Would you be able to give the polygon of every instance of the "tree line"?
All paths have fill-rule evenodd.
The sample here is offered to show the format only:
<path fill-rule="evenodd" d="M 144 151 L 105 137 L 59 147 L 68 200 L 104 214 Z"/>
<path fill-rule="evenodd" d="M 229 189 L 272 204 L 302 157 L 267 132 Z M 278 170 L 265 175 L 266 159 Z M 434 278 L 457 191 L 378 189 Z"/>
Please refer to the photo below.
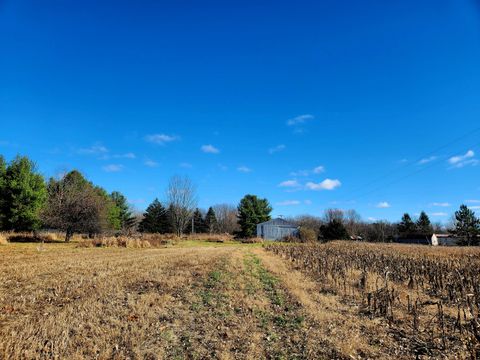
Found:
<path fill-rule="evenodd" d="M 171 178 L 166 189 L 164 203 L 156 199 L 148 206 L 143 215 L 135 215 L 124 195 L 117 191 L 110 193 L 89 181 L 77 170 L 70 171 L 59 178 L 50 178 L 47 182 L 38 171 L 34 163 L 26 156 L 18 156 L 8 163 L 0 154 L 0 231 L 36 231 L 40 229 L 53 229 L 65 232 L 67 242 L 76 232 L 93 236 L 107 231 L 129 233 L 136 231 L 152 233 L 173 233 L 179 236 L 185 233 L 229 233 L 243 238 L 256 237 L 256 225 L 271 219 L 272 208 L 267 199 L 263 199 L 251 194 L 245 195 L 237 206 L 226 204 L 212 206 L 205 212 L 199 209 L 196 188 L 188 177 L 175 176 Z M 301 238 L 310 240 L 359 239 L 375 242 L 384 242 L 393 241 L 394 237 L 427 236 L 443 230 L 440 224 L 432 224 L 427 214 L 423 210 L 416 221 L 406 212 L 398 223 L 391 223 L 384 221 L 364 222 L 355 210 L 327 209 L 323 217 L 305 215 L 287 219 L 299 226 Z M 465 245 L 478 245 L 480 237 L 480 219 L 465 205 L 461 205 L 455 215 L 448 231 L 458 236 Z"/>
<path fill-rule="evenodd" d="M 20 232 L 47 229 L 64 231 L 66 235 L 65 240 L 69 241 L 76 232 L 92 236 L 106 232 L 116 232 L 129 233 L 135 231 L 158 233 L 173 233 L 179 236 L 185 233 L 229 233 L 244 237 L 256 236 L 256 223 L 269 220 L 272 209 L 267 200 L 258 198 L 254 195 L 246 195 L 238 206 L 223 204 L 211 206 L 205 214 L 197 206 L 197 196 L 195 187 L 188 177 L 175 176 L 170 179 L 166 191 L 164 204 L 156 199 L 149 205 L 144 214 L 136 216 L 128 204 L 126 197 L 117 190 L 111 193 L 87 180 L 79 171 L 73 170 L 57 178 L 44 179 L 33 162 L 28 157 L 18 156 L 8 163 L 0 154 L 0 231 L 11 231 Z"/>
<path fill-rule="evenodd" d="M 90 235 L 96 234 L 107 230 L 125 231 L 135 226 L 135 220 L 129 207 L 126 197 L 117 191 L 109 193 L 104 189 L 91 183 L 79 172 L 75 170 L 65 174 L 60 179 L 50 178 L 47 182 L 38 171 L 34 163 L 26 157 L 18 156 L 8 163 L 0 155 L 0 231 L 36 231 L 42 228 L 48 228 L 65 231 L 67 242 L 74 233 L 86 233 Z"/>
<path fill-rule="evenodd" d="M 300 236 L 306 241 L 318 240 L 322 241 L 354 239 L 375 242 L 391 242 L 399 238 L 430 238 L 433 233 L 440 233 L 447 232 L 458 237 L 460 245 L 480 245 L 480 220 L 473 210 L 462 204 L 455 213 L 450 224 L 444 227 L 440 224 L 431 223 L 429 216 L 423 211 L 419 214 L 418 219 L 414 220 L 408 213 L 404 214 L 398 223 L 383 221 L 364 222 L 355 210 L 327 209 L 323 217 L 316 217 L 308 215 L 302 215 L 288 220 L 300 227 Z"/>

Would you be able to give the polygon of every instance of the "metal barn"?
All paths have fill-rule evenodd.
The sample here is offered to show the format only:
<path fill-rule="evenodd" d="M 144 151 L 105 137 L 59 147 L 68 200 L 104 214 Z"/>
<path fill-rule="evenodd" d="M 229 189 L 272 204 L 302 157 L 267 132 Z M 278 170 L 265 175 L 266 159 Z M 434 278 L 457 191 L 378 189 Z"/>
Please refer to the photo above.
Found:
<path fill-rule="evenodd" d="M 271 240 L 278 241 L 282 239 L 287 236 L 298 236 L 298 227 L 292 224 L 281 218 L 277 218 L 257 225 L 257 236 L 262 238 L 266 240 Z"/>

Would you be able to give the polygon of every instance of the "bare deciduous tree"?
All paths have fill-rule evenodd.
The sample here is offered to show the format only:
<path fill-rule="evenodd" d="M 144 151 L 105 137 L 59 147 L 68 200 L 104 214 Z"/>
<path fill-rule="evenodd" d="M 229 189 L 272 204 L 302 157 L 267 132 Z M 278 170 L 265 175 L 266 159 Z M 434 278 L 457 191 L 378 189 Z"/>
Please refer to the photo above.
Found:
<path fill-rule="evenodd" d="M 173 230 L 178 236 L 181 236 L 185 230 L 191 219 L 194 211 L 197 205 L 196 189 L 192 182 L 188 177 L 175 176 L 170 179 L 167 189 L 166 195 L 170 213 Z"/>
<path fill-rule="evenodd" d="M 42 214 L 42 219 L 45 224 L 50 227 L 61 230 L 66 232 L 66 241 L 68 242 L 74 233 L 85 233 L 94 234 L 103 231 L 107 226 L 107 209 L 105 201 L 90 183 L 77 171 L 72 171 L 59 180 L 51 179 L 48 185 L 48 197 L 46 206 Z"/>
<path fill-rule="evenodd" d="M 340 209 L 326 209 L 324 213 L 324 222 L 327 223 L 331 222 L 334 220 L 336 220 L 342 223 L 343 223 L 345 218 L 344 213 L 344 211 Z"/>
<path fill-rule="evenodd" d="M 213 207 L 216 215 L 218 226 L 218 231 L 221 233 L 226 233 L 233 234 L 241 229 L 238 224 L 237 208 L 235 205 L 225 204 L 218 204 Z"/>
<path fill-rule="evenodd" d="M 355 210 L 351 209 L 344 212 L 344 222 L 348 232 L 350 236 L 359 236 L 361 231 L 361 217 L 359 213 Z"/>

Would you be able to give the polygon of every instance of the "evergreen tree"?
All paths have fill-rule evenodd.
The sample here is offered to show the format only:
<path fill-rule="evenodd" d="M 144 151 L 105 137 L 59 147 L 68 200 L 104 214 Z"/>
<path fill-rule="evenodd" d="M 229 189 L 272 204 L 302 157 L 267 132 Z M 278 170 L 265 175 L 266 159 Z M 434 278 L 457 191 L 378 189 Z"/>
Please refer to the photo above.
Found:
<path fill-rule="evenodd" d="M 40 216 L 40 212 L 45 202 L 47 194 L 45 182 L 43 178 L 36 170 L 36 166 L 31 160 L 26 157 L 17 156 L 6 168 L 3 158 L 0 161 L 0 175 L 2 179 L 0 182 L 1 189 L 0 212 L 2 219 L 2 224 L 3 230 L 26 231 L 30 231 L 38 229 L 41 225 Z"/>
<path fill-rule="evenodd" d="M 140 232 L 153 233 L 171 233 L 171 226 L 168 212 L 158 199 L 155 199 L 147 208 L 144 217 L 140 223 L 139 228 Z"/>
<path fill-rule="evenodd" d="M 260 199 L 254 195 L 246 195 L 241 201 L 238 207 L 238 221 L 241 228 L 240 236 L 245 238 L 252 237 L 256 235 L 256 225 L 263 222 L 267 221 L 271 219 L 270 214 L 272 209 L 267 199 Z"/>
<path fill-rule="evenodd" d="M 187 231 L 188 233 L 192 233 L 192 229 L 194 233 L 205 233 L 206 231 L 205 221 L 201 212 L 198 208 L 194 211 L 193 216 L 193 230 L 191 226 L 187 226 Z"/>
<path fill-rule="evenodd" d="M 135 219 L 133 216 L 127 201 L 126 197 L 118 191 L 115 191 L 110 194 L 110 197 L 118 211 L 118 217 L 119 227 L 117 230 L 127 231 L 134 227 L 135 223 Z"/>
<path fill-rule="evenodd" d="M 416 230 L 416 226 L 415 224 L 408 213 L 405 213 L 402 217 L 401 221 L 397 226 L 398 232 L 401 234 L 411 234 L 415 232 Z"/>
<path fill-rule="evenodd" d="M 205 224 L 206 232 L 207 232 L 211 234 L 217 232 L 218 228 L 218 223 L 214 209 L 210 207 L 207 212 L 205 219 Z"/>
<path fill-rule="evenodd" d="M 6 225 L 5 223 L 6 219 L 4 211 L 5 211 L 4 199 L 6 190 L 5 187 L 5 179 L 6 167 L 6 163 L 3 156 L 0 155 L 0 231 L 4 229 L 5 229 Z"/>
<path fill-rule="evenodd" d="M 427 235 L 432 233 L 433 229 L 432 225 L 428 216 L 424 211 L 422 211 L 416 223 L 416 231 L 424 235 Z"/>
<path fill-rule="evenodd" d="M 471 246 L 472 245 L 478 245 L 479 243 L 478 235 L 480 234 L 480 220 L 476 217 L 474 212 L 465 205 L 462 204 L 459 210 L 455 212 L 455 229 L 453 230 L 454 234 L 462 238 L 461 243 L 463 245 Z"/>
<path fill-rule="evenodd" d="M 325 241 L 334 240 L 345 240 L 349 239 L 349 235 L 346 228 L 341 220 L 337 219 L 333 219 L 326 224 L 320 227 L 320 232 L 321 236 Z"/>

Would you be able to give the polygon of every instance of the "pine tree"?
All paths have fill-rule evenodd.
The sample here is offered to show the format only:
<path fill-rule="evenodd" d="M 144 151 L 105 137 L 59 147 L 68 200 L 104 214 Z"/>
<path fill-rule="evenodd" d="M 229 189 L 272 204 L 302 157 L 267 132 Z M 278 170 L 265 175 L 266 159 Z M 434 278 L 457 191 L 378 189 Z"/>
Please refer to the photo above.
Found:
<path fill-rule="evenodd" d="M 416 226 L 415 224 L 408 213 L 405 213 L 402 217 L 401 221 L 397 226 L 398 232 L 401 234 L 411 234 L 415 232 L 416 230 Z"/>
<path fill-rule="evenodd" d="M 325 241 L 334 240 L 345 240 L 349 239 L 349 235 L 346 228 L 341 220 L 337 219 L 333 219 L 326 224 L 320 227 L 320 233 Z"/>
<path fill-rule="evenodd" d="M 30 231 L 38 229 L 41 225 L 40 216 L 40 212 L 45 202 L 47 194 L 45 182 L 42 176 L 36 170 L 36 166 L 31 160 L 26 157 L 17 156 L 6 168 L 2 157 L 0 166 L 0 170 L 3 174 L 0 186 L 1 188 L 0 214 L 3 219 L 2 224 L 4 230 L 25 231 Z"/>
<path fill-rule="evenodd" d="M 210 207 L 207 212 L 205 219 L 205 227 L 207 232 L 211 234 L 217 232 L 218 230 L 218 223 L 214 209 Z"/>
<path fill-rule="evenodd" d="M 0 155 L 0 231 L 5 229 L 6 225 L 5 223 L 6 219 L 5 212 L 5 205 L 4 205 L 6 189 L 5 188 L 5 179 L 6 167 L 6 163 L 3 156 Z"/>
<path fill-rule="evenodd" d="M 245 238 L 252 237 L 256 235 L 256 225 L 263 222 L 267 221 L 271 219 L 270 214 L 272 209 L 267 199 L 260 199 L 254 195 L 246 195 L 241 201 L 238 207 L 238 221 L 241 228 L 240 236 Z"/>
<path fill-rule="evenodd" d="M 192 234 L 192 230 L 194 233 L 204 233 L 206 232 L 205 221 L 201 212 L 198 208 L 194 211 L 193 216 L 193 230 L 191 226 L 187 226 L 187 232 Z"/>
<path fill-rule="evenodd" d="M 171 227 L 168 212 L 158 199 L 155 199 L 147 208 L 145 212 L 144 217 L 140 223 L 139 228 L 140 232 L 153 233 L 167 233 L 171 232 Z"/>
<path fill-rule="evenodd" d="M 428 216 L 424 211 L 422 211 L 416 223 L 416 231 L 424 235 L 427 235 L 432 233 L 433 229 L 432 225 Z"/>
<path fill-rule="evenodd" d="M 126 197 L 118 191 L 115 191 L 110 194 L 111 199 L 118 210 L 119 227 L 117 230 L 129 231 L 135 224 L 135 219 L 133 216 L 127 201 Z"/>
<path fill-rule="evenodd" d="M 459 210 L 455 212 L 455 228 L 453 231 L 456 235 L 462 238 L 461 244 L 470 246 L 473 245 L 478 245 L 479 243 L 478 235 L 480 234 L 480 220 L 475 216 L 475 212 L 470 209 L 465 205 L 462 204 Z"/>

